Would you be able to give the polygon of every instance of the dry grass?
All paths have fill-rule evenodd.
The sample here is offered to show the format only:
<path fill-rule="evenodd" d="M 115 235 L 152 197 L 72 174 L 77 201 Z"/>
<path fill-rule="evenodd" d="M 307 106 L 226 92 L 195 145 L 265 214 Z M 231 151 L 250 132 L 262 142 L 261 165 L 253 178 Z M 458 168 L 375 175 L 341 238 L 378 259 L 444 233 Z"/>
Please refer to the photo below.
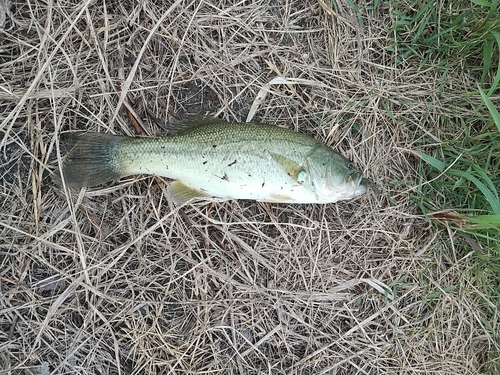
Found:
<path fill-rule="evenodd" d="M 391 37 L 383 31 L 391 11 L 383 6 L 374 11 L 363 9 L 364 27 L 360 27 L 354 11 L 344 2 L 334 12 L 324 1 L 246 2 L 177 0 L 168 2 L 96 1 L 13 1 L 9 13 L 8 0 L 0 0 L 0 77 L 0 373 L 156 374 L 160 373 L 311 374 L 479 374 L 495 341 L 500 324 L 485 313 L 481 279 L 469 274 L 475 257 L 455 251 L 455 235 L 429 228 L 410 199 L 419 182 L 411 153 L 428 136 L 438 142 L 445 135 L 438 118 L 449 113 L 458 116 L 471 110 L 458 104 L 452 90 L 453 80 L 466 80 L 457 67 L 444 84 L 434 71 L 419 71 L 404 63 L 394 66 L 385 51 Z M 261 89 L 277 76 L 305 80 L 293 85 L 270 85 L 267 97 L 256 109 L 254 120 L 287 126 L 311 134 L 340 149 L 383 188 L 383 194 L 327 206 L 262 204 L 242 201 L 172 207 L 165 199 L 166 182 L 152 177 L 130 178 L 107 187 L 78 192 L 64 191 L 52 184 L 50 175 L 57 167 L 57 133 L 67 129 L 134 134 L 134 130 L 122 104 L 127 104 L 141 117 L 146 135 L 163 133 L 147 111 L 161 119 L 191 113 L 214 115 L 243 122 Z"/>

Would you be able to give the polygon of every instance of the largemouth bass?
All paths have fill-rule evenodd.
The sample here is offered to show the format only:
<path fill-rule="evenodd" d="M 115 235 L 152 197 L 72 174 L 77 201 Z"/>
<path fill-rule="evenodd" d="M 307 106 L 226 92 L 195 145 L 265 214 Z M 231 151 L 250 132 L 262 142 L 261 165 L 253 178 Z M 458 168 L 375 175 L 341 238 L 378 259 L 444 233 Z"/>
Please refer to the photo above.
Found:
<path fill-rule="evenodd" d="M 62 170 L 66 185 L 70 187 L 94 186 L 130 175 L 147 174 L 170 178 L 176 181 L 169 184 L 167 191 L 173 201 L 178 204 L 197 198 L 247 199 L 285 203 L 328 203 L 349 199 L 363 194 L 372 183 L 356 170 L 351 162 L 328 146 L 306 135 L 276 126 L 260 124 L 231 124 L 218 119 L 212 119 L 192 125 L 181 125 L 176 134 L 158 138 L 142 137 L 132 137 L 86 132 L 61 133 L 60 144 L 64 156 Z"/>

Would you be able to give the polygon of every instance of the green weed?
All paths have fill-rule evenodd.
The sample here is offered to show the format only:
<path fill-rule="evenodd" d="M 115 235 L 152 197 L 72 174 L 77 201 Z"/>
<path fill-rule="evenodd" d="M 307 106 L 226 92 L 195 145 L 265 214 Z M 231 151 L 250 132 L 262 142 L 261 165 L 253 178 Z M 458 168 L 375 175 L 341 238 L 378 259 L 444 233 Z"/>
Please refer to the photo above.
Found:
<path fill-rule="evenodd" d="M 426 144 L 424 140 L 415 153 L 420 159 L 418 170 L 420 179 L 418 192 L 413 198 L 431 222 L 447 227 L 456 251 L 463 254 L 473 250 L 476 257 L 475 266 L 463 271 L 464 278 L 479 286 L 478 307 L 488 318 L 481 318 L 486 329 L 492 328 L 487 319 L 497 319 L 500 297 L 498 289 L 500 282 L 500 120 L 498 93 L 500 85 L 500 17 L 498 0 L 404 1 L 391 1 L 393 23 L 387 30 L 395 37 L 388 50 L 393 53 L 393 63 L 397 66 L 401 64 L 426 70 L 433 69 L 442 76 L 442 95 L 454 94 L 461 102 L 448 104 L 439 121 L 440 134 L 450 134 L 449 138 L 436 145 L 435 139 Z M 498 367 L 490 365 L 497 362 L 499 352 L 493 348 L 484 362 L 484 371 L 498 375 Z M 426 123 L 424 118 L 423 125 L 429 133 L 435 132 L 436 122 Z M 457 107 L 466 107 L 469 111 L 457 111 Z M 451 137 L 455 134 L 461 134 L 458 139 Z"/>
<path fill-rule="evenodd" d="M 435 156 L 418 150 L 417 154 L 422 161 L 419 169 L 421 176 L 425 176 L 419 194 L 416 198 L 423 212 L 427 214 L 434 221 L 451 226 L 460 231 L 474 236 L 485 247 L 490 248 L 500 253 L 500 201 L 498 189 L 500 185 L 500 131 L 490 122 L 486 123 L 485 128 L 477 134 L 458 140 L 450 140 L 443 143 L 438 150 L 434 150 Z"/>
<path fill-rule="evenodd" d="M 498 0 L 486 1 L 481 0 L 465 1 L 436 1 L 430 0 L 426 2 L 415 1 L 391 1 L 394 21 L 388 31 L 395 35 L 394 42 L 387 50 L 394 52 L 396 63 L 405 62 L 411 58 L 417 58 L 419 67 L 434 66 L 442 72 L 454 68 L 470 70 L 481 84 L 488 82 L 493 67 L 498 66 L 498 46 L 500 42 L 500 17 Z M 499 87 L 497 81 L 490 87 Z M 500 75 L 496 74 L 498 80 Z"/>
<path fill-rule="evenodd" d="M 476 237 L 479 244 L 500 252 L 500 202 L 498 190 L 500 186 L 500 115 L 493 98 L 498 91 L 500 80 L 500 17 L 498 0 L 446 1 L 391 1 L 393 23 L 389 30 L 395 37 L 389 50 L 394 52 L 395 63 L 416 64 L 421 68 L 433 68 L 443 73 L 456 69 L 466 72 L 471 81 L 462 84 L 458 79 L 453 85 L 454 95 L 458 94 L 463 102 L 459 104 L 471 108 L 471 115 L 452 118 L 443 114 L 441 124 L 444 134 L 463 134 L 462 138 L 445 140 L 440 146 L 431 148 L 423 144 L 422 148 L 431 152 L 417 151 L 421 161 L 419 168 L 421 179 L 421 187 L 415 199 L 424 213 L 434 220 L 449 225 L 462 232 Z M 476 84 L 477 91 L 471 91 L 471 82 Z M 443 80 L 447 80 L 447 74 L 443 74 Z M 451 114 L 455 108 L 449 108 Z"/>

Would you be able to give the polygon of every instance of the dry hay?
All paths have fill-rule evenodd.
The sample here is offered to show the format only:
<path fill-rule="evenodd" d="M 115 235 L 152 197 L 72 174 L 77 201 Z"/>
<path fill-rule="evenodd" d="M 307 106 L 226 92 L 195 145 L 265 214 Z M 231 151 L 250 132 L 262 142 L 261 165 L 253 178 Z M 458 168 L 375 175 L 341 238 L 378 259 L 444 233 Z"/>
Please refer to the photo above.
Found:
<path fill-rule="evenodd" d="M 440 95 L 448 87 L 431 71 L 419 71 L 404 63 L 395 66 L 385 49 L 391 40 L 384 29 L 390 10 L 382 6 L 374 12 L 362 6 L 364 25 L 361 29 L 356 13 L 344 2 L 334 10 L 324 1 L 249 2 L 209 1 L 12 1 L 1 0 L 0 12 L 0 131 L 0 369 L 8 373 L 155 374 L 159 373 L 318 374 L 475 374 L 495 342 L 482 309 L 479 286 L 463 276 L 473 257 L 454 252 L 453 237 L 429 228 L 410 198 L 420 182 L 410 150 L 418 147 L 424 139 L 442 140 L 439 117 L 451 111 L 457 116 L 468 108 L 453 108 L 454 94 Z M 252 112 L 255 121 L 278 124 L 308 133 L 338 148 L 383 188 L 383 194 L 326 206 L 264 204 L 244 201 L 172 207 L 165 199 L 166 180 L 143 176 L 85 191 L 65 191 L 53 185 L 50 176 L 57 167 L 57 133 L 67 129 L 134 134 L 124 103 L 137 113 L 148 136 L 164 132 L 156 120 L 189 114 L 207 114 L 241 122 Z M 270 90 L 264 100 L 251 108 L 263 88 Z M 268 84 L 278 76 L 298 83 Z M 462 79 L 458 68 L 448 79 Z"/>

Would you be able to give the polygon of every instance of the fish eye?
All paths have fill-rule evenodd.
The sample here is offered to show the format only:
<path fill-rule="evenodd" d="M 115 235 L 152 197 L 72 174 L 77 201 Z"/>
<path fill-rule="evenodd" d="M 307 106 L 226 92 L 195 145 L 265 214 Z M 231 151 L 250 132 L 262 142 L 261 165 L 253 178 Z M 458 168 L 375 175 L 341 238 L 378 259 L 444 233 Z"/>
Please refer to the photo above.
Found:
<path fill-rule="evenodd" d="M 346 160 L 346 164 L 345 165 L 347 169 L 354 169 L 354 165 L 350 160 Z"/>

